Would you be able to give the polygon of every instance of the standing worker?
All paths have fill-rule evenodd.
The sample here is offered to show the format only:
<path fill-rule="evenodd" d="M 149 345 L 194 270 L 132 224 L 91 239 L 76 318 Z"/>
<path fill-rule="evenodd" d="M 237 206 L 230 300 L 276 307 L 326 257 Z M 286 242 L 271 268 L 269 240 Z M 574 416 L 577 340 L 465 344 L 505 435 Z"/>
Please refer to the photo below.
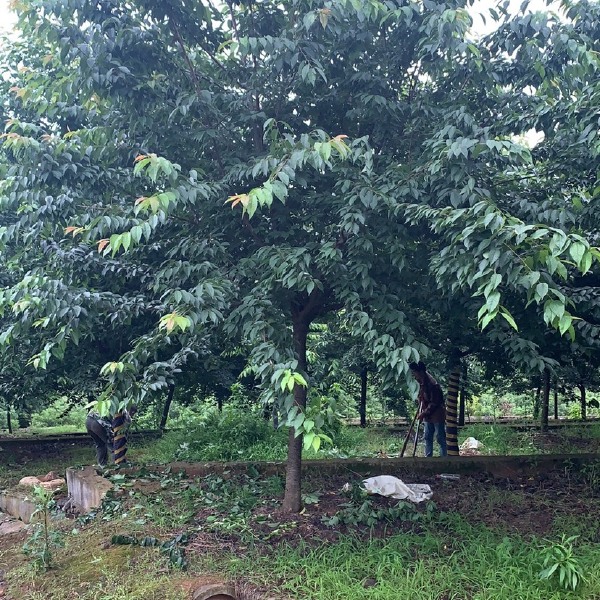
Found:
<path fill-rule="evenodd" d="M 433 438 L 435 432 L 440 449 L 440 456 L 447 456 L 447 451 L 445 425 L 446 415 L 443 392 L 441 387 L 437 381 L 427 372 L 426 365 L 420 361 L 417 363 L 410 363 L 409 367 L 412 373 L 419 385 L 419 393 L 418 398 L 420 410 L 417 418 L 424 422 L 425 456 L 429 457 L 433 456 Z"/>
<path fill-rule="evenodd" d="M 126 450 L 126 437 L 125 432 L 130 423 L 137 409 L 136 405 L 131 405 L 129 412 L 125 409 L 112 418 L 108 417 L 103 417 L 98 413 L 92 410 L 88 414 L 86 420 L 86 429 L 88 433 L 93 439 L 96 449 L 97 464 L 102 467 L 106 466 L 108 462 L 108 452 L 112 454 L 118 452 L 118 456 L 114 456 L 115 463 L 119 464 L 124 461 Z M 119 440 L 114 440 L 116 436 Z M 115 437 L 115 430 L 117 434 Z"/>

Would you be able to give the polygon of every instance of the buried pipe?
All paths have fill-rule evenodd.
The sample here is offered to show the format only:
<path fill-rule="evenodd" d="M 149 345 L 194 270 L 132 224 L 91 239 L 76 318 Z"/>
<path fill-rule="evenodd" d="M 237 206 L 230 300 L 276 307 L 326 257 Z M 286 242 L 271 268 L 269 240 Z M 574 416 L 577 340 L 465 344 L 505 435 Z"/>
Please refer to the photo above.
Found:
<path fill-rule="evenodd" d="M 192 600 L 285 600 L 280 597 L 268 596 L 259 590 L 248 587 L 243 583 L 237 585 L 232 583 L 217 583 L 213 582 L 199 585 L 193 592 L 192 596 Z"/>
<path fill-rule="evenodd" d="M 204 584 L 200 586 L 193 592 L 192 599 L 195 600 L 238 600 L 238 596 L 236 594 L 235 586 L 230 584 L 216 583 L 212 583 L 208 584 Z"/>

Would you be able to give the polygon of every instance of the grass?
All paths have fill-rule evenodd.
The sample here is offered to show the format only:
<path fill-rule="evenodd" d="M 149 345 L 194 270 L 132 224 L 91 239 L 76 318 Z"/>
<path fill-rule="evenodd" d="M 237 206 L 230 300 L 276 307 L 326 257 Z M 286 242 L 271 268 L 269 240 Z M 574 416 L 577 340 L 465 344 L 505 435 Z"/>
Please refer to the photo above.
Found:
<path fill-rule="evenodd" d="M 244 416 L 234 413 L 187 430 L 169 432 L 160 440 L 147 443 L 135 453 L 140 461 L 166 462 L 174 460 L 197 461 L 226 460 L 262 460 L 285 461 L 287 448 L 287 429 L 273 430 L 270 424 L 251 415 Z M 600 451 L 600 424 L 581 427 L 569 427 L 543 436 L 536 430 L 521 431 L 502 425 L 475 424 L 461 429 L 460 440 L 475 436 L 483 445 L 481 454 L 502 455 L 533 455 L 553 452 L 560 453 Z M 303 458 L 310 459 L 398 456 L 404 439 L 403 433 L 392 433 L 386 428 L 375 428 L 342 427 L 333 433 L 333 446 L 325 445 L 320 452 L 304 451 Z M 420 441 L 417 454 L 422 456 L 424 446 Z"/>
<path fill-rule="evenodd" d="M 148 486 L 137 491 L 126 478 L 117 473 L 118 492 L 94 518 L 83 524 L 64 519 L 55 523 L 64 533 L 66 548 L 55 550 L 56 567 L 42 575 L 36 574 L 20 551 L 21 543 L 0 547 L 0 569 L 5 571 L 13 597 L 22 600 L 71 600 L 127 600 L 188 598 L 193 579 L 212 573 L 253 583 L 259 589 L 269 589 L 290 598 L 380 600 L 412 599 L 419 600 L 560 600 L 600 598 L 600 565 L 599 527 L 596 514 L 571 512 L 555 518 L 548 533 L 550 540 L 515 534 L 501 523 L 494 527 L 481 525 L 478 520 L 509 504 L 517 511 L 526 497 L 517 490 L 494 488 L 473 495 L 469 519 L 456 513 L 434 513 L 431 519 L 420 520 L 401 534 L 393 533 L 397 523 L 388 524 L 385 539 L 379 539 L 366 527 L 353 534 L 340 528 L 334 542 L 316 546 L 313 540 L 296 543 L 294 547 L 267 537 L 258 537 L 251 528 L 252 511 L 256 506 L 269 527 L 289 528 L 287 539 L 296 538 L 291 522 L 282 521 L 276 512 L 284 484 L 280 477 L 229 479 L 211 476 L 193 482 L 172 474 L 144 477 Z M 206 551 L 187 552 L 191 562 L 187 574 L 175 569 L 156 548 L 110 545 L 112 535 L 156 536 L 163 540 L 183 531 L 194 532 L 197 528 L 215 536 L 215 543 Z M 566 535 L 579 535 L 573 550 L 587 581 L 578 593 L 563 591 L 554 581 L 540 581 L 544 551 Z M 376 453 L 392 436 L 382 439 L 377 431 L 342 430 L 345 446 L 358 443 Z M 43 471 L 49 463 L 34 461 L 27 465 L 34 472 Z M 60 457 L 62 466 L 78 456 L 82 449 L 73 448 L 74 455 Z M 591 486 L 596 483 L 596 468 L 585 476 Z M 232 551 L 222 551 L 220 541 L 229 540 Z"/>
<path fill-rule="evenodd" d="M 245 577 L 263 587 L 276 582 L 277 589 L 294 597 L 315 600 L 344 599 L 348 598 L 390 600 L 400 598 L 419 600 L 459 599 L 470 598 L 481 600 L 545 600 L 581 598 L 580 594 L 569 593 L 539 579 L 542 563 L 539 552 L 545 542 L 537 540 L 525 540 L 517 536 L 508 536 L 485 527 L 473 526 L 453 515 L 442 515 L 438 524 L 419 534 L 409 533 L 392 536 L 384 540 L 366 540 L 345 536 L 338 543 L 313 549 L 281 547 L 271 554 L 258 557 L 231 558 L 227 563 L 232 574 Z M 600 576 L 596 566 L 600 560 L 600 548 L 592 545 L 581 545 L 577 550 L 577 555 L 588 579 L 584 597 L 593 598 L 600 592 Z"/>
<path fill-rule="evenodd" d="M 19 598 L 23 600 L 53 599 L 112 600 L 173 599 L 186 597 L 184 584 L 192 577 L 211 572 L 225 572 L 230 578 L 247 580 L 261 589 L 270 589 L 294 598 L 308 598 L 312 600 L 357 599 L 395 600 L 400 597 L 421 600 L 459 599 L 496 600 L 554 600 L 576 598 L 595 598 L 600 592 L 600 577 L 597 571 L 600 549 L 597 545 L 582 543 L 576 549 L 576 556 L 588 580 L 581 593 L 565 592 L 551 582 L 541 582 L 538 576 L 542 566 L 541 550 L 547 542 L 535 539 L 530 540 L 468 523 L 455 515 L 440 515 L 439 520 L 420 533 L 404 533 L 381 540 L 342 535 L 337 543 L 318 547 L 279 545 L 265 551 L 250 547 L 235 555 L 229 554 L 199 556 L 188 574 L 170 570 L 167 563 L 155 550 L 128 546 L 103 546 L 100 541 L 121 525 L 97 522 L 83 531 L 71 536 L 64 551 L 57 553 L 57 568 L 39 577 L 24 563 L 10 572 L 9 581 L 13 587 L 21 590 Z M 0 550 L 0 567 L 6 567 L 2 560 L 14 551 Z"/>
<path fill-rule="evenodd" d="M 256 461 L 282 461 L 286 459 L 288 433 L 285 427 L 275 431 L 270 423 L 258 415 L 229 405 L 220 414 L 215 408 L 193 415 L 193 419 L 184 428 L 167 432 L 161 439 L 149 439 L 131 438 L 129 444 L 132 460 L 139 462 L 165 463 L 176 460 L 187 461 L 233 461 L 237 460 Z M 459 436 L 460 441 L 472 436 L 483 443 L 482 454 L 502 455 L 583 452 L 600 452 L 600 423 L 586 426 L 571 425 L 553 430 L 544 437 L 535 429 L 521 431 L 505 425 L 475 424 L 460 429 Z M 398 456 L 404 439 L 404 432 L 391 432 L 386 428 L 362 428 L 346 426 L 338 426 L 326 432 L 333 438 L 333 445 L 324 444 L 320 452 L 312 450 L 302 452 L 305 459 Z M 61 433 L 76 429 L 75 425 L 69 424 L 59 427 L 35 428 L 36 434 Z M 93 462 L 93 452 L 85 453 L 85 461 Z M 424 445 L 420 442 L 417 453 L 422 456 Z"/>
<path fill-rule="evenodd" d="M 156 549 L 127 546 L 103 546 L 101 540 L 109 536 L 109 532 L 103 531 L 96 525 L 67 538 L 66 548 L 56 552 L 56 564 L 54 569 L 42 574 L 36 572 L 12 549 L 0 550 L 0 568 L 13 567 L 6 575 L 12 590 L 20 590 L 13 597 L 22 600 L 70 600 L 74 598 L 82 600 L 178 600 L 189 596 L 183 591 L 183 584 L 189 580 L 188 576 L 179 571 L 171 571 L 166 558 L 160 555 Z"/>
<path fill-rule="evenodd" d="M 73 522 L 65 522 L 66 549 L 57 551 L 57 568 L 42 577 L 34 575 L 19 547 L 0 547 L 0 570 L 7 570 L 12 590 L 22 590 L 15 598 L 34 600 L 42 598 L 96 600 L 163 598 L 167 600 L 189 596 L 183 589 L 190 578 L 211 571 L 251 579 L 260 587 L 274 586 L 291 597 L 390 600 L 405 597 L 436 600 L 536 599 L 600 598 L 599 555 L 600 528 L 594 515 L 562 515 L 554 520 L 551 536 L 555 541 L 564 535 L 578 535 L 576 553 L 588 580 L 581 595 L 560 591 L 550 582 L 539 581 L 543 540 L 527 539 L 504 530 L 471 525 L 457 515 L 447 515 L 430 524 L 419 523 L 420 533 L 405 533 L 379 540 L 340 534 L 339 542 L 317 548 L 280 546 L 251 532 L 250 508 L 257 504 L 272 531 L 292 523 L 279 523 L 276 498 L 282 497 L 283 481 L 274 476 L 256 486 L 217 484 L 213 490 L 208 479 L 201 491 L 199 482 L 182 485 L 164 480 L 157 487 L 135 493 L 125 485 L 121 486 L 127 502 L 118 499 L 92 522 L 72 534 Z M 169 432 L 159 440 L 130 439 L 129 457 L 137 463 L 222 460 L 286 460 L 287 430 L 274 431 L 271 424 L 250 413 L 227 409 L 221 414 L 210 410 L 185 429 Z M 550 451 L 585 451 L 574 440 L 599 448 L 600 424 L 564 427 L 543 438 L 535 431 L 520 431 L 504 426 L 478 424 L 460 430 L 461 440 L 471 435 L 483 442 L 486 454 L 537 454 Z M 205 526 L 210 532 L 242 540 L 235 555 L 200 554 L 191 564 L 189 576 L 173 570 L 155 548 L 104 545 L 114 533 L 168 537 L 179 531 Z M 305 451 L 304 458 L 393 456 L 399 453 L 404 437 L 383 428 L 342 427 L 331 432 L 335 444 L 318 453 Z M 70 465 L 94 463 L 94 451 L 91 439 L 88 447 L 64 446 L 60 455 L 39 457 L 32 454 L 18 464 L 5 449 L 0 462 L 0 486 L 16 484 L 23 475 L 38 475 Z M 471 516 L 474 522 L 508 504 L 517 511 L 524 498 L 518 491 L 494 489 L 473 494 Z M 600 488 L 600 462 L 575 475 L 565 473 L 565 489 L 572 481 L 584 481 L 586 493 L 596 494 Z M 377 586 L 364 587 L 366 579 L 373 579 Z M 540 438 L 553 442 L 551 446 L 540 446 Z M 206 516 L 201 524 L 195 516 L 200 512 Z"/>
<path fill-rule="evenodd" d="M 460 441 L 472 436 L 483 443 L 482 454 L 505 455 L 540 454 L 555 453 L 600 452 L 600 422 L 585 426 L 571 425 L 551 430 L 547 435 L 541 435 L 538 429 L 519 430 L 505 425 L 474 424 L 462 428 L 460 432 Z"/>
<path fill-rule="evenodd" d="M 528 454 L 534 454 L 536 449 L 533 443 L 533 431 L 529 430 L 521 431 L 502 425 L 474 424 L 462 428 L 460 434 L 460 439 L 465 439 L 472 436 L 483 444 L 482 453 L 487 454 L 509 455 Z"/>
<path fill-rule="evenodd" d="M 168 432 L 159 440 L 144 444 L 136 453 L 136 459 L 145 462 L 169 462 L 174 460 L 193 461 L 225 461 L 240 460 L 251 461 L 256 460 L 281 461 L 286 459 L 288 434 L 286 427 L 275 431 L 270 423 L 254 415 L 245 415 L 225 409 L 222 414 L 215 412 L 210 414 L 206 420 L 186 429 Z M 361 429 L 352 427 L 341 427 L 332 434 L 334 442 L 333 446 L 325 445 L 322 451 L 316 452 L 312 449 L 303 453 L 303 457 L 308 459 L 397 454 L 401 448 L 402 439 L 386 430 Z"/>
<path fill-rule="evenodd" d="M 67 425 L 45 426 L 32 426 L 27 429 L 27 434 L 38 437 L 47 436 L 55 436 L 66 435 L 76 433 L 85 433 L 84 421 L 83 423 Z"/>

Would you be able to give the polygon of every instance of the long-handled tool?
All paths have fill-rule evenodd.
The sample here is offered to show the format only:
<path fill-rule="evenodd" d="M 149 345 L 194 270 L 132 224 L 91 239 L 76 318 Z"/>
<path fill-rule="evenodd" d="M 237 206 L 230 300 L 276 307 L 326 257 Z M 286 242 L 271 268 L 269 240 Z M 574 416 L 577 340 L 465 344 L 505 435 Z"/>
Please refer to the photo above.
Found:
<path fill-rule="evenodd" d="M 415 414 L 411 423 L 405 439 L 403 445 L 400 455 L 400 458 L 404 456 L 407 446 L 417 418 L 421 411 L 421 404 L 419 404 L 419 407 Z M 415 448 L 413 452 L 413 457 L 416 452 L 416 440 L 415 443 Z M 418 431 L 420 426 L 420 422 L 416 432 L 418 440 Z"/>
<path fill-rule="evenodd" d="M 416 454 L 417 447 L 418 443 L 420 429 L 422 421 L 420 419 L 417 424 L 417 428 L 416 428 L 414 441 L 413 452 L 412 456 L 414 457 Z"/>
<path fill-rule="evenodd" d="M 405 439 L 401 450 L 400 457 L 403 457 L 405 453 L 407 446 L 417 418 L 419 412 L 418 410 L 415 414 L 411 423 Z"/>

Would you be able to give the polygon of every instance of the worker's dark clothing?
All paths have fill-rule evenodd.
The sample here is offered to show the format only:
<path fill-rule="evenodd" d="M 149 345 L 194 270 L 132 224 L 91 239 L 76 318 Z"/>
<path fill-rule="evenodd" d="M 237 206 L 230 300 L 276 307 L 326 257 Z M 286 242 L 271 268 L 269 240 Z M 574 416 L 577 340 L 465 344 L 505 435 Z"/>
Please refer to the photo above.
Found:
<path fill-rule="evenodd" d="M 446 419 L 444 396 L 441 387 L 433 377 L 429 373 L 425 372 L 425 379 L 420 385 L 420 389 L 418 398 L 421 412 L 421 417 L 425 423 L 444 423 Z"/>
<path fill-rule="evenodd" d="M 424 428 L 425 456 L 430 458 L 433 454 L 433 439 L 435 432 L 440 448 L 440 456 L 447 456 L 447 450 L 445 424 L 446 416 L 443 391 L 438 383 L 429 373 L 425 372 L 425 379 L 420 385 L 419 399 L 421 410 L 421 417 L 425 424 Z"/>
<path fill-rule="evenodd" d="M 113 441 L 112 432 L 112 425 L 110 421 L 91 411 L 86 418 L 86 428 L 88 433 L 93 439 L 96 449 L 97 461 L 98 465 L 105 466 L 108 462 L 108 451 L 112 452 L 112 445 Z"/>

